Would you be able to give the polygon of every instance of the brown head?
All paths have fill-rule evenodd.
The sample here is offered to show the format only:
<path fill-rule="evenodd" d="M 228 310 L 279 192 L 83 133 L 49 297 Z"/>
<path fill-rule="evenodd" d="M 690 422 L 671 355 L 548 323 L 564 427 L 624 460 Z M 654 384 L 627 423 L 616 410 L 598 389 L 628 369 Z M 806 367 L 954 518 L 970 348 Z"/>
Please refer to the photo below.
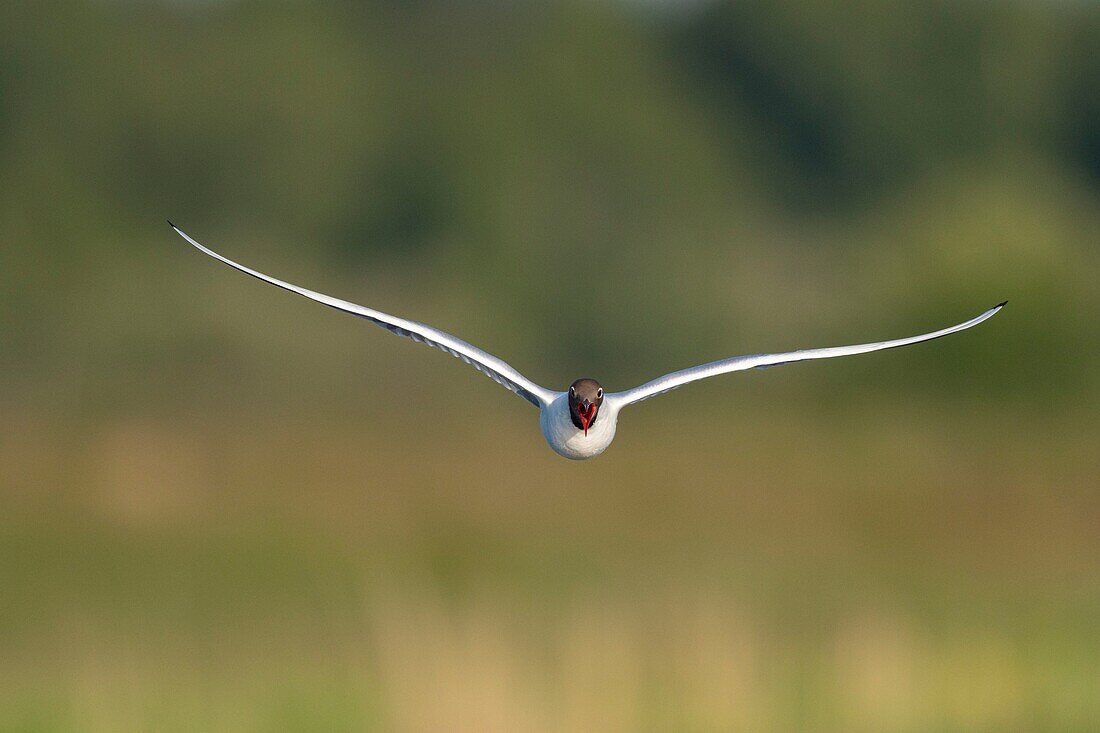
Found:
<path fill-rule="evenodd" d="M 574 425 L 579 429 L 584 431 L 586 436 L 588 430 L 595 422 L 604 399 L 604 391 L 602 387 L 596 380 L 586 378 L 577 380 L 568 388 L 568 401 L 570 417 Z"/>

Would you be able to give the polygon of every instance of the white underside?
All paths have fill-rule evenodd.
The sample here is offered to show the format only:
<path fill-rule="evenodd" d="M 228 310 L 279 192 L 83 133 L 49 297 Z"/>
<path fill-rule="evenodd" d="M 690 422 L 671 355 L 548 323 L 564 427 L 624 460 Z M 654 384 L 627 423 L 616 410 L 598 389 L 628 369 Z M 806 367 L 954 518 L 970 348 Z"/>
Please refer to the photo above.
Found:
<path fill-rule="evenodd" d="M 576 427 L 570 419 L 567 394 L 562 392 L 540 412 L 540 423 L 543 434 L 550 447 L 561 456 L 575 460 L 584 460 L 600 454 L 608 447 L 614 438 L 618 411 L 618 406 L 606 398 L 600 408 L 595 423 L 589 427 L 587 435 Z"/>

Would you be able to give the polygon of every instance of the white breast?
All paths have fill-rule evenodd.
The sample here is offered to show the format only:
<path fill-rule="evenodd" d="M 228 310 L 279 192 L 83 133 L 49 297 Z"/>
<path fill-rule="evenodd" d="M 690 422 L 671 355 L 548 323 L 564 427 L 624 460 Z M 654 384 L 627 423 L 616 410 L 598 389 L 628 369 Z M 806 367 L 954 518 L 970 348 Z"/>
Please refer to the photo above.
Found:
<path fill-rule="evenodd" d="M 540 423 L 544 436 L 551 448 L 561 456 L 575 460 L 584 460 L 600 454 L 609 446 L 615 434 L 618 409 L 618 405 L 606 398 L 599 410 L 595 423 L 591 425 L 586 435 L 574 425 L 570 417 L 567 394 L 562 392 L 540 412 Z"/>

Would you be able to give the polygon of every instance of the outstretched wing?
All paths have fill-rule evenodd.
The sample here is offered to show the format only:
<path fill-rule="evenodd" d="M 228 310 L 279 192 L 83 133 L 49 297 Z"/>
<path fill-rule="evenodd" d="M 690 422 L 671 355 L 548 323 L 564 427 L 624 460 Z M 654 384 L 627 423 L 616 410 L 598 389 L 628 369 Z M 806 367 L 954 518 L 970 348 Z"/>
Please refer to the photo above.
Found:
<path fill-rule="evenodd" d="M 452 335 L 424 324 L 389 315 L 382 312 L 319 293 L 282 281 L 249 268 L 231 260 L 209 249 L 192 238 L 169 221 L 173 229 L 188 242 L 204 253 L 253 277 L 301 295 L 335 309 L 361 317 L 393 333 L 438 349 L 458 358 L 539 408 L 553 400 L 555 393 L 532 382 L 504 361 Z"/>
<path fill-rule="evenodd" d="M 726 373 L 756 368 L 763 368 L 805 360 L 830 358 L 865 353 L 910 345 L 938 338 L 970 328 L 988 319 L 997 313 L 1006 303 L 1002 302 L 978 316 L 963 323 L 933 332 L 906 338 L 865 344 L 804 350 L 774 354 L 759 354 L 734 357 L 680 370 L 660 377 L 638 387 L 618 393 L 608 394 L 609 398 L 623 406 L 644 400 L 694 381 Z"/>

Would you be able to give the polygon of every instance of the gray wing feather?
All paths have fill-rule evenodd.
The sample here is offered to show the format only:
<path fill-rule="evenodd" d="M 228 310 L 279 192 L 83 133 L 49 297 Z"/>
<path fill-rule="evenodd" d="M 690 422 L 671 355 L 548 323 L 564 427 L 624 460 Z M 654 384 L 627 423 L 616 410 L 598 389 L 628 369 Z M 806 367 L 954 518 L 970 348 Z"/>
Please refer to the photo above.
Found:
<path fill-rule="evenodd" d="M 395 334 L 443 351 L 472 366 L 477 370 L 539 408 L 551 401 L 555 393 L 532 382 L 504 361 L 452 335 L 424 324 L 394 316 L 285 282 L 259 272 L 233 261 L 209 249 L 169 222 L 173 229 L 188 242 L 204 253 L 251 276 L 308 298 L 330 307 L 365 319 Z"/>
<path fill-rule="evenodd" d="M 931 340 L 971 328 L 995 315 L 1006 304 L 1002 302 L 978 316 L 960 324 L 925 334 L 894 340 L 847 346 L 813 349 L 773 354 L 757 354 L 734 357 L 680 370 L 660 377 L 638 387 L 618 393 L 608 394 L 609 398 L 623 405 L 635 403 L 666 392 L 691 382 L 726 373 L 756 368 L 763 368 L 801 361 L 846 356 L 905 346 Z"/>

